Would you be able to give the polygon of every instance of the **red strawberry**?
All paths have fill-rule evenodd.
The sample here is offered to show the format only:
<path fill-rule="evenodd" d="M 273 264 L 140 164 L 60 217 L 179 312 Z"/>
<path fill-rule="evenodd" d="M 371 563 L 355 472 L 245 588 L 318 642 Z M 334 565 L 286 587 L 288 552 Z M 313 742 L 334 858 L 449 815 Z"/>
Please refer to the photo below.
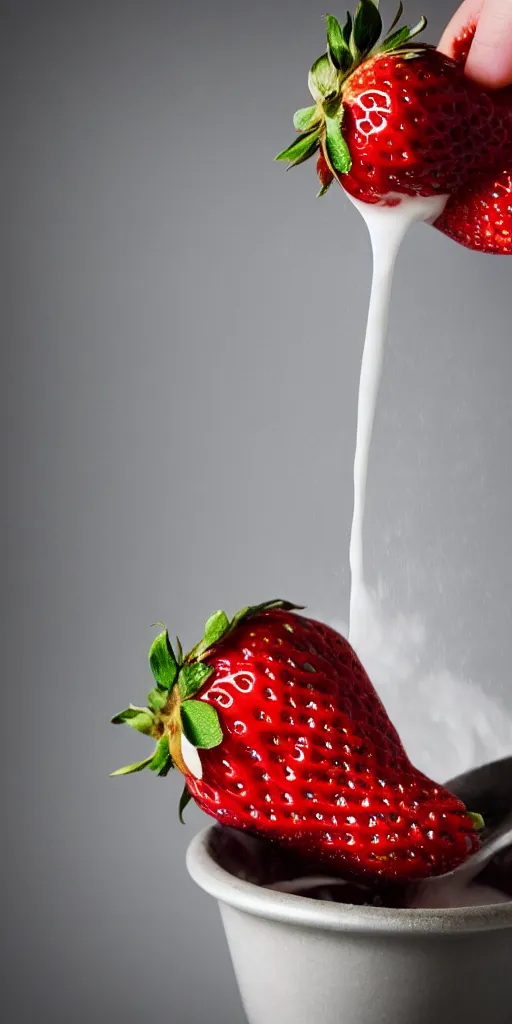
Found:
<path fill-rule="evenodd" d="M 504 170 L 499 172 L 483 173 L 471 179 L 469 183 L 451 197 L 442 215 L 435 221 L 434 226 L 459 243 L 473 250 L 493 254 L 512 255 L 512 170 Z"/>
<path fill-rule="evenodd" d="M 230 623 L 222 611 L 207 622 L 204 638 L 184 660 L 176 657 L 165 632 L 154 643 L 149 658 L 158 686 L 150 693 L 147 708 L 130 708 L 112 721 L 127 724 L 158 739 L 157 751 L 145 761 L 113 774 L 126 774 L 148 766 L 162 776 L 175 766 L 187 777 L 180 812 L 192 796 L 204 811 L 224 824 L 276 840 L 311 860 L 326 862 L 342 875 L 369 879 L 376 877 L 406 881 L 443 873 L 459 865 L 479 844 L 477 832 L 481 824 L 458 800 L 413 767 L 369 679 L 348 642 L 329 627 L 296 614 L 290 604 L 278 601 L 241 611 Z M 194 746 L 200 750 L 200 762 L 194 770 L 189 756 Z"/>
<path fill-rule="evenodd" d="M 425 26 L 425 18 L 414 28 L 396 28 L 379 44 L 382 24 L 375 0 L 361 0 L 352 23 L 350 15 L 344 29 L 332 15 L 327 17 L 327 52 L 314 63 L 308 81 L 316 104 L 295 114 L 295 126 L 302 134 L 276 159 L 289 161 L 292 166 L 302 162 L 320 150 L 319 168 L 323 194 L 335 176 L 350 194 L 368 203 L 394 201 L 398 195 L 421 195 L 450 194 L 466 183 L 479 170 L 503 165 L 504 154 L 512 155 L 512 106 L 510 89 L 491 95 L 464 77 L 462 63 L 445 56 L 434 48 L 411 41 Z"/>
<path fill-rule="evenodd" d="M 468 23 L 458 36 L 452 39 L 449 48 L 448 55 L 454 60 L 465 65 L 477 27 L 477 22 L 473 20 Z"/>
<path fill-rule="evenodd" d="M 512 156 L 506 160 L 508 169 L 485 171 L 471 177 L 468 182 L 451 196 L 443 213 L 433 225 L 459 243 L 473 250 L 494 254 L 508 255 L 512 253 Z M 465 64 L 476 29 L 476 23 L 472 21 L 450 44 L 450 55 L 458 62 Z M 510 89 L 495 94 L 494 101 L 505 106 L 510 102 Z"/>

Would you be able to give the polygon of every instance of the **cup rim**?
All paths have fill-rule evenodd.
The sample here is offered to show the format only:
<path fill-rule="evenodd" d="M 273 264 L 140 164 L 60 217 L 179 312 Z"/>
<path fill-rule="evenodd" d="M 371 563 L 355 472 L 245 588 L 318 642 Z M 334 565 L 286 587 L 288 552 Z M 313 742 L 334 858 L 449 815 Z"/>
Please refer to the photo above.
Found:
<path fill-rule="evenodd" d="M 343 932 L 391 934 L 408 932 L 412 935 L 443 934 L 447 935 L 512 929 L 512 901 L 500 904 L 469 907 L 426 909 L 373 907 L 328 902 L 293 894 L 278 892 L 238 878 L 221 866 L 213 857 L 211 851 L 213 836 L 223 827 L 217 824 L 207 827 L 194 837 L 189 845 L 186 856 L 187 870 L 196 884 L 220 902 L 246 914 L 286 924 L 293 924 L 312 929 Z"/>

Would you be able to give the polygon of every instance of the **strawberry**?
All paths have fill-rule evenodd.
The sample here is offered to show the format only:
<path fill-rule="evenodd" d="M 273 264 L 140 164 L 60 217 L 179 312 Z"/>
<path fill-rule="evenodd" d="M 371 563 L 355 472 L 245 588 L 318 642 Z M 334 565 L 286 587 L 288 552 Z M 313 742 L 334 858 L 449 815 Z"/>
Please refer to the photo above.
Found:
<path fill-rule="evenodd" d="M 478 831 L 483 823 L 456 798 L 419 772 L 410 762 L 376 692 L 348 641 L 329 627 L 300 615 L 288 602 L 278 601 L 244 609 L 230 621 L 222 611 L 209 618 L 202 641 L 185 657 L 174 653 L 167 631 L 159 634 L 150 651 L 150 663 L 157 685 L 149 694 L 147 707 L 130 707 L 112 720 L 155 737 L 158 747 L 146 760 L 113 773 L 126 774 L 148 767 L 162 777 L 173 767 L 181 769 L 186 781 L 179 816 L 190 798 L 221 823 L 278 841 L 308 860 L 326 864 L 348 878 L 408 881 L 446 872 L 461 863 L 479 844 Z"/>
<path fill-rule="evenodd" d="M 441 216 L 434 222 L 434 226 L 459 243 L 473 250 L 491 254 L 512 255 L 512 170 L 504 170 L 499 172 L 482 173 L 474 178 L 450 198 Z"/>
<path fill-rule="evenodd" d="M 454 193 L 478 171 L 504 165 L 505 154 L 512 155 L 512 105 L 509 94 L 491 95 L 465 77 L 462 60 L 453 60 L 431 47 L 412 40 L 427 25 L 424 18 L 414 27 L 396 28 L 402 12 L 402 4 L 389 35 L 380 42 L 382 22 L 375 0 L 361 0 L 353 20 L 350 15 L 343 29 L 333 16 L 327 15 L 327 51 L 312 66 L 308 81 L 315 105 L 298 111 L 293 121 L 300 134 L 277 158 L 294 166 L 319 153 L 318 167 L 323 195 L 335 177 L 351 195 L 367 203 L 394 203 L 402 195 L 429 196 Z"/>
<path fill-rule="evenodd" d="M 458 35 L 451 40 L 448 55 L 454 60 L 459 63 L 465 64 L 475 35 L 477 24 L 476 20 L 471 20 Z"/>
<path fill-rule="evenodd" d="M 459 243 L 473 250 L 493 254 L 512 255 L 512 158 L 509 154 L 504 169 L 484 171 L 477 174 L 451 196 L 441 216 L 434 222 L 434 226 Z M 472 20 L 450 44 L 450 55 L 464 66 L 476 31 L 476 22 Z M 494 102 L 505 107 L 512 103 L 511 89 L 498 91 L 494 96 Z"/>

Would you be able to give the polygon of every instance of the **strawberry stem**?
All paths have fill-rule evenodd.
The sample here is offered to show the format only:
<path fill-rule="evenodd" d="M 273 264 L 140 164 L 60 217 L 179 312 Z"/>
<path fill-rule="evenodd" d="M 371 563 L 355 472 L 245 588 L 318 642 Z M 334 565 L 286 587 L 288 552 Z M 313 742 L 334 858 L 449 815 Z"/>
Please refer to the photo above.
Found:
<path fill-rule="evenodd" d="M 155 739 L 157 743 L 154 753 L 143 761 L 119 769 L 111 774 L 118 776 L 139 772 L 147 767 L 163 778 L 172 768 L 176 768 L 186 776 L 191 774 L 182 752 L 182 735 L 197 749 L 212 749 L 222 742 L 223 736 L 217 709 L 196 697 L 208 681 L 214 670 L 204 661 L 219 642 L 234 631 L 240 623 L 251 616 L 275 609 L 291 611 L 300 607 L 284 600 L 276 599 L 254 606 L 245 606 L 230 621 L 224 611 L 218 610 L 207 620 L 202 639 L 184 659 L 181 644 L 177 643 L 178 659 L 174 652 L 166 629 L 157 636 L 150 648 L 149 663 L 157 686 L 150 690 L 146 707 L 131 706 L 112 718 L 112 724 L 124 724 Z"/>
<path fill-rule="evenodd" d="M 327 45 L 326 52 L 317 59 L 310 69 L 308 85 L 316 105 L 298 110 L 294 117 L 294 126 L 301 134 L 284 150 L 275 157 L 276 161 L 286 161 L 289 169 L 307 161 L 320 150 L 334 177 L 341 177 L 351 171 L 352 159 L 342 131 L 343 115 L 343 96 L 345 84 L 350 76 L 366 59 L 390 52 L 398 52 L 426 27 L 427 21 L 423 16 L 415 26 L 396 28 L 403 14 L 402 1 L 385 39 L 379 44 L 383 26 L 377 0 L 360 0 L 353 19 L 349 12 L 344 26 L 331 14 L 326 15 Z M 425 48 L 416 43 L 407 48 L 406 56 L 415 56 Z M 324 194 L 329 186 L 322 178 L 319 196 Z"/>

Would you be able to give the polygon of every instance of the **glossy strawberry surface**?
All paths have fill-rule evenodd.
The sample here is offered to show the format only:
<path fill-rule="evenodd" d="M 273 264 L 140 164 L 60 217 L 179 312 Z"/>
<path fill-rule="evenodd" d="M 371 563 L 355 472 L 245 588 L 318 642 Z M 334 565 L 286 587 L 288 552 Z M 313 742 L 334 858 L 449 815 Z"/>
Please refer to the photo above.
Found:
<path fill-rule="evenodd" d="M 477 176 L 450 198 L 443 213 L 435 222 L 436 227 L 455 241 L 473 250 L 490 254 L 505 255 L 512 255 L 512 170 L 507 169 L 498 172 L 484 173 Z"/>
<path fill-rule="evenodd" d="M 407 880 L 442 873 L 460 864 L 480 843 L 472 820 L 459 800 L 418 772 L 411 764 L 373 686 L 348 642 L 329 627 L 288 611 L 272 610 L 247 619 L 217 644 L 205 659 L 214 672 L 197 698 L 217 708 L 223 737 L 221 745 L 201 752 L 202 780 L 187 774 L 188 789 L 200 807 L 223 823 L 283 842 L 309 858 L 324 862 L 345 876 Z"/>
<path fill-rule="evenodd" d="M 480 169 L 495 166 L 512 146 L 512 103 L 491 96 L 466 78 L 461 65 L 433 49 L 426 48 L 409 58 L 399 53 L 383 54 L 364 62 L 346 81 L 343 91 L 344 118 L 342 130 L 352 158 L 351 170 L 339 178 L 344 188 L 358 199 L 368 202 L 377 202 L 397 194 L 427 196 L 453 193 Z"/>
<path fill-rule="evenodd" d="M 443 213 L 437 220 L 434 226 L 460 244 L 475 251 L 500 255 L 512 255 L 512 156 L 506 146 L 497 158 L 498 168 L 493 167 L 471 176 L 466 184 L 452 194 Z M 449 54 L 464 67 L 476 30 L 476 24 L 473 20 L 451 42 Z M 503 109 L 512 108 L 512 93 L 510 89 L 497 91 L 493 96 L 493 102 Z"/>
<path fill-rule="evenodd" d="M 349 13 L 344 28 L 332 15 L 327 16 L 327 52 L 315 61 L 309 73 L 309 88 L 316 105 L 298 110 L 293 119 L 300 136 L 276 158 L 295 166 L 316 155 L 322 196 L 336 179 L 356 199 L 373 204 L 395 205 L 404 196 L 454 195 L 482 172 L 497 171 L 512 166 L 512 89 L 487 92 L 464 75 L 464 65 L 476 27 L 471 23 L 451 45 L 451 57 L 415 40 L 427 23 L 423 17 L 415 27 L 399 26 L 401 7 L 389 35 L 381 37 L 382 19 L 374 0 L 361 0 L 353 19 Z"/>
<path fill-rule="evenodd" d="M 470 20 L 460 33 L 452 39 L 450 46 L 448 55 L 457 62 L 464 64 L 466 62 L 476 30 L 477 24 L 475 20 Z"/>

